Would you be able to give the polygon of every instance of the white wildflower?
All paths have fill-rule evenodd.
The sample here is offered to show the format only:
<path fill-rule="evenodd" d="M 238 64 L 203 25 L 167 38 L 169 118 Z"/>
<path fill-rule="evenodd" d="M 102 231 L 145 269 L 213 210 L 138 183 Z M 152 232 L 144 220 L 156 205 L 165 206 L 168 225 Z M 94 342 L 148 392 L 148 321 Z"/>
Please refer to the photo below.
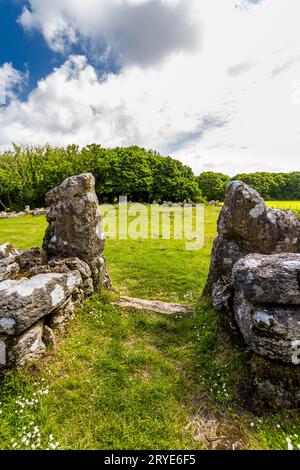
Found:
<path fill-rule="evenodd" d="M 287 436 L 286 441 L 288 445 L 288 450 L 293 450 L 293 447 L 290 437 L 288 437 Z"/>

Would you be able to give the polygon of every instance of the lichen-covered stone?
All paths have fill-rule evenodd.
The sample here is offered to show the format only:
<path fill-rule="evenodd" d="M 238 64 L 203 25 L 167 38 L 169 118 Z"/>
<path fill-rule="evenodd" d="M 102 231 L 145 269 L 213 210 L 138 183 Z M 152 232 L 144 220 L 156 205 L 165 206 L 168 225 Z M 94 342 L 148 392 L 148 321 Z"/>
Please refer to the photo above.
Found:
<path fill-rule="evenodd" d="M 0 260 L 0 282 L 3 281 L 7 280 L 14 277 L 20 270 L 19 264 L 16 261 L 16 256 L 10 256 Z"/>
<path fill-rule="evenodd" d="M 229 312 L 228 307 L 228 295 L 231 290 L 232 272 L 234 264 L 241 258 L 250 253 L 272 254 L 281 253 L 300 253 L 300 222 L 292 212 L 272 209 L 266 206 L 265 202 L 257 192 L 241 181 L 234 181 L 229 184 L 224 204 L 218 220 L 218 236 L 214 243 L 211 259 L 210 271 L 203 295 L 213 295 L 213 300 L 218 309 Z M 223 303 L 221 297 L 225 291 Z"/>
<path fill-rule="evenodd" d="M 212 250 L 210 271 L 203 295 L 212 295 L 213 300 L 216 310 L 222 310 L 223 308 L 227 308 L 228 301 L 231 295 L 231 275 L 234 264 L 242 257 L 248 253 L 238 241 L 230 240 L 225 240 L 220 236 L 215 239 Z"/>
<path fill-rule="evenodd" d="M 300 254 L 265 255 L 255 254 L 246 256 L 237 262 L 233 269 L 234 308 L 235 318 L 242 334 L 249 347 L 255 352 L 267 357 L 296 365 L 300 365 Z"/>
<path fill-rule="evenodd" d="M 35 268 L 39 266 L 45 265 L 48 261 L 46 252 L 42 250 L 39 248 L 33 248 L 29 250 L 23 251 L 19 254 L 17 258 L 18 264 L 19 264 L 22 271 L 30 271 L 30 269 Z"/>
<path fill-rule="evenodd" d="M 88 264 L 78 258 L 68 258 L 63 260 L 63 261 L 68 268 L 68 269 L 72 271 L 76 270 L 80 272 L 81 275 L 83 280 L 86 280 L 91 278 L 92 274 L 91 270 Z"/>
<path fill-rule="evenodd" d="M 292 211 L 277 210 L 269 208 L 259 194 L 253 189 L 244 183 L 239 181 L 234 181 L 229 184 L 224 205 L 219 218 L 218 225 L 218 235 L 227 240 L 233 240 L 241 242 L 244 248 L 251 253 L 259 253 L 266 254 L 286 252 L 293 252 L 295 253 L 300 251 L 300 222 Z"/>
<path fill-rule="evenodd" d="M 46 346 L 47 347 L 54 350 L 56 349 L 56 340 L 54 332 L 48 325 L 44 325 L 43 335 L 42 339 Z"/>
<path fill-rule="evenodd" d="M 245 257 L 240 260 L 234 265 L 233 272 L 233 286 L 236 291 L 242 290 L 245 298 L 256 304 L 269 304 L 300 305 L 300 254 L 294 254 L 284 253 L 286 254 L 270 255 L 252 254 Z"/>
<path fill-rule="evenodd" d="M 89 296 L 93 294 L 94 292 L 94 287 L 93 280 L 91 278 L 87 278 L 84 282 L 83 285 L 83 289 L 85 296 Z"/>
<path fill-rule="evenodd" d="M 284 362 L 296 365 L 300 365 L 300 310 L 299 306 L 287 305 L 288 306 L 261 304 L 255 305 L 248 301 L 244 296 L 242 291 L 235 292 L 234 304 L 235 318 L 239 328 L 247 344 L 252 350 L 261 355 Z"/>
<path fill-rule="evenodd" d="M 69 322 L 73 320 L 74 316 L 75 305 L 73 301 L 68 300 L 62 307 L 49 317 L 48 322 L 49 322 L 49 326 L 53 332 L 58 330 L 60 331 L 64 330 L 66 326 Z"/>
<path fill-rule="evenodd" d="M 211 259 L 210 271 L 204 294 L 212 295 L 213 304 L 216 310 L 225 312 L 232 326 L 239 329 L 246 343 L 256 358 L 252 365 L 253 382 L 258 396 L 271 406 L 279 407 L 286 406 L 300 406 L 300 244 L 300 222 L 292 212 L 270 209 L 256 191 L 240 181 L 230 183 L 224 204 L 218 220 L 218 236 L 214 243 Z"/>
<path fill-rule="evenodd" d="M 99 210 L 99 204 L 95 189 L 95 180 L 92 174 L 88 173 L 68 178 L 59 186 L 50 191 L 46 196 L 46 201 L 50 208 L 47 215 L 49 226 L 46 232 L 43 246 L 49 257 L 62 258 L 72 258 L 76 257 L 87 263 L 90 268 L 96 283 L 106 286 L 110 285 L 109 279 L 105 267 L 105 262 L 103 257 L 104 243 L 104 236 L 101 225 Z"/>
<path fill-rule="evenodd" d="M 45 354 L 46 350 L 46 346 L 43 340 L 44 330 L 44 325 L 43 321 L 39 321 L 32 326 L 23 333 L 15 338 L 11 342 L 10 340 L 7 355 L 8 365 L 14 365 L 23 366 L 29 362 L 34 362 L 41 358 Z"/>
<path fill-rule="evenodd" d="M 15 256 L 19 254 L 19 251 L 15 248 L 9 243 L 4 243 L 6 244 L 0 245 L 0 260 L 4 259 L 5 258 Z"/>
<path fill-rule="evenodd" d="M 0 333 L 0 370 L 5 367 L 7 366 L 7 338 L 9 338 L 5 335 L 1 335 Z"/>
<path fill-rule="evenodd" d="M 75 307 L 81 306 L 85 297 L 92 294 L 97 286 L 111 287 L 103 254 L 104 238 L 101 226 L 94 178 L 90 173 L 69 178 L 47 195 L 47 200 L 51 206 L 48 219 L 49 223 L 44 242 L 45 251 L 39 248 L 28 250 L 18 251 L 8 243 L 0 246 L 0 368 L 26 364 L 28 362 L 39 360 L 48 348 L 56 349 L 56 332 L 64 329 L 74 317 Z M 20 214 L 9 214 L 14 217 Z"/>
<path fill-rule="evenodd" d="M 51 273 L 38 275 L 28 279 L 24 278 L 17 280 L 9 280 L 0 282 L 0 333 L 11 335 L 19 334 L 28 328 L 38 320 L 59 308 L 75 292 L 78 287 L 82 285 L 82 279 L 79 271 L 73 271 L 65 274 Z"/>

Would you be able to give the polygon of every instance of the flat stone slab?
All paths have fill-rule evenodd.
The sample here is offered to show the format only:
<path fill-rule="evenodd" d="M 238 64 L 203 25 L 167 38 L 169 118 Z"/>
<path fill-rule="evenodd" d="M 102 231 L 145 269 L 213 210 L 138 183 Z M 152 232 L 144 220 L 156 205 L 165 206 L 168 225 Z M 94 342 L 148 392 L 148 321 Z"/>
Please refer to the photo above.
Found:
<path fill-rule="evenodd" d="M 4 333 L 8 335 L 17 335 L 23 332 L 43 317 L 48 315 L 61 307 L 77 288 L 82 285 L 82 279 L 79 271 L 73 271 L 64 274 L 54 273 L 40 274 L 29 279 L 25 278 L 18 280 L 7 280 L 0 283 L 0 333 Z"/>
<path fill-rule="evenodd" d="M 146 300 L 124 296 L 121 296 L 118 302 L 113 303 L 121 307 L 134 308 L 140 310 L 145 310 L 153 312 L 167 315 L 182 314 L 190 314 L 195 312 L 191 307 L 179 304 L 173 303 L 162 302 L 160 301 Z"/>
<path fill-rule="evenodd" d="M 300 254 L 287 253 L 271 255 L 251 254 L 241 259 L 234 265 L 233 272 L 233 286 L 235 290 L 241 290 L 247 300 L 254 304 L 271 304 L 296 305 L 300 306 Z"/>

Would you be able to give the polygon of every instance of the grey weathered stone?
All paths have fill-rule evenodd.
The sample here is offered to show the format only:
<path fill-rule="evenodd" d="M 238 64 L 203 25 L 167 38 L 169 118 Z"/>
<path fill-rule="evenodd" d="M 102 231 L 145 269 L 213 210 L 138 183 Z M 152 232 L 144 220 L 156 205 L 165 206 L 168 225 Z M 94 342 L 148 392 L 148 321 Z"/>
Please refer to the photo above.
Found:
<path fill-rule="evenodd" d="M 58 311 L 49 317 L 49 326 L 53 332 L 58 330 L 61 331 L 65 329 L 69 322 L 73 320 L 74 317 L 75 303 L 73 302 L 69 299 Z"/>
<path fill-rule="evenodd" d="M 48 209 L 46 208 L 38 208 L 36 209 L 35 209 L 31 211 L 30 212 L 31 215 L 35 217 L 38 216 L 46 215 L 48 213 Z"/>
<path fill-rule="evenodd" d="M 253 351 L 266 357 L 296 365 L 300 364 L 300 282 L 299 278 L 300 268 L 300 254 L 288 254 L 264 255 L 257 254 L 249 255 L 237 262 L 233 269 L 234 307 L 235 317 L 240 330 L 247 344 Z"/>
<path fill-rule="evenodd" d="M 82 279 L 79 271 L 73 271 L 65 274 L 51 273 L 38 275 L 28 279 L 24 278 L 17 280 L 8 280 L 0 283 L 0 333 L 5 333 L 8 335 L 14 335 L 19 334 L 24 331 L 41 318 L 56 310 L 75 292 L 78 287 L 82 285 Z"/>
<path fill-rule="evenodd" d="M 15 248 L 9 243 L 4 243 L 6 244 L 0 245 L 0 260 L 4 259 L 5 258 L 14 256 L 19 254 L 19 251 Z"/>
<path fill-rule="evenodd" d="M 222 310 L 222 308 L 226 308 L 228 303 L 228 299 L 230 295 L 232 287 L 231 277 L 234 264 L 242 257 L 248 253 L 242 246 L 242 245 L 239 241 L 231 240 L 226 240 L 219 235 L 215 240 L 213 245 L 209 275 L 204 291 L 204 295 L 212 295 L 214 303 L 218 306 L 218 310 Z M 224 302 L 222 302 L 222 295 L 224 298 Z"/>
<path fill-rule="evenodd" d="M 43 335 L 42 339 L 46 346 L 47 347 L 54 350 L 56 349 L 56 340 L 54 332 L 48 325 L 44 325 Z"/>
<path fill-rule="evenodd" d="M 255 304 L 267 304 L 300 305 L 300 254 L 295 254 L 283 253 L 285 254 L 271 255 L 251 254 L 241 259 L 234 265 L 233 272 L 233 288 L 237 291 L 242 291 L 246 299 Z"/>
<path fill-rule="evenodd" d="M 76 270 L 80 272 L 81 275 L 83 280 L 86 280 L 91 278 L 92 274 L 91 270 L 88 264 L 78 258 L 70 258 L 63 260 L 67 267 L 72 271 Z"/>
<path fill-rule="evenodd" d="M 98 202 L 94 187 L 95 181 L 93 175 L 88 174 L 70 178 L 46 195 L 51 206 L 48 219 L 49 223 L 44 242 L 45 251 L 38 248 L 19 252 L 8 243 L 0 246 L 0 368 L 23 364 L 41 359 L 47 348 L 56 348 L 56 331 L 63 330 L 74 317 L 75 307 L 81 306 L 85 296 L 92 294 L 98 285 L 110 287 L 110 282 L 106 270 L 106 264 L 103 254 L 104 240 L 98 210 Z M 28 207 L 26 212 L 33 214 L 42 214 L 46 210 L 30 211 Z M 11 213 L 8 217 L 18 217 L 24 213 Z"/>
<path fill-rule="evenodd" d="M 140 310 L 145 310 L 158 313 L 169 315 L 180 314 L 188 314 L 193 313 L 193 309 L 191 307 L 184 305 L 172 303 L 163 302 L 159 301 L 147 300 L 136 298 L 129 297 L 125 296 L 121 296 L 118 302 L 114 303 L 120 307 L 133 308 Z"/>
<path fill-rule="evenodd" d="M 46 351 L 46 346 L 43 340 L 44 330 L 44 325 L 43 321 L 39 321 L 33 325 L 22 334 L 14 338 L 11 342 L 12 343 L 8 348 L 7 357 L 8 365 L 14 365 L 23 366 L 27 363 L 36 361 L 44 355 Z"/>
<path fill-rule="evenodd" d="M 209 276 L 204 293 L 211 294 L 215 309 L 227 313 L 231 324 L 239 329 L 252 355 L 250 362 L 254 388 L 259 399 L 273 407 L 285 407 L 300 406 L 300 237 L 300 222 L 291 211 L 281 211 L 268 208 L 258 193 L 243 183 L 236 181 L 229 185 L 225 202 L 218 221 L 218 236 L 214 243 Z"/>
<path fill-rule="evenodd" d="M 104 236 L 100 221 L 99 204 L 95 189 L 95 180 L 92 174 L 82 174 L 67 179 L 59 186 L 50 191 L 46 196 L 46 201 L 50 208 L 47 215 L 49 226 L 46 232 L 43 247 L 50 257 L 67 258 L 72 257 L 76 257 L 87 263 L 91 270 L 96 283 L 106 286 L 110 286 L 110 282 L 105 267 L 105 261 L 103 264 Z"/>
<path fill-rule="evenodd" d="M 6 335 L 0 334 L 0 370 L 6 366 L 7 366 L 7 344 L 9 337 Z"/>
<path fill-rule="evenodd" d="M 300 222 L 292 212 L 272 209 L 266 206 L 265 202 L 257 192 L 241 181 L 234 181 L 229 183 L 224 204 L 218 220 L 218 237 L 215 241 L 212 253 L 210 270 L 207 283 L 204 290 L 204 295 L 212 295 L 214 285 L 218 283 L 219 287 L 216 292 L 218 298 L 216 302 L 221 310 L 220 293 L 227 285 L 227 290 L 224 300 L 224 309 L 226 309 L 227 295 L 231 280 L 232 268 L 236 261 L 247 254 L 254 253 L 270 254 L 279 253 L 300 253 Z"/>
<path fill-rule="evenodd" d="M 17 259 L 18 263 L 19 264 L 22 271 L 30 271 L 33 267 L 42 266 L 46 264 L 48 260 L 47 255 L 45 251 L 40 249 L 41 248 L 32 248 L 32 249 L 24 251 L 22 251 L 19 255 Z"/>
<path fill-rule="evenodd" d="M 83 284 L 83 289 L 85 296 L 89 296 L 93 294 L 94 293 L 94 289 L 93 280 L 90 278 L 89 278 L 85 280 Z"/>
<path fill-rule="evenodd" d="M 236 291 L 234 301 L 235 319 L 243 336 L 245 341 L 252 351 L 272 359 L 281 361 L 296 365 L 300 365 L 300 306 L 286 305 L 253 304 L 246 299 L 242 291 Z"/>
<path fill-rule="evenodd" d="M 29 206 L 26 206 L 24 211 L 18 212 L 0 212 L 0 219 L 3 219 L 16 218 L 24 216 L 30 214 L 33 216 L 38 216 L 47 214 L 48 209 L 44 208 L 40 208 L 32 210 L 30 210 Z"/>
<path fill-rule="evenodd" d="M 16 256 L 10 256 L 3 259 L 0 259 L 0 282 L 3 281 L 7 280 L 15 276 L 20 270 L 19 264 L 16 261 Z"/>
<path fill-rule="evenodd" d="M 290 211 L 277 210 L 269 208 L 259 194 L 254 190 L 244 183 L 239 181 L 232 181 L 229 185 L 224 205 L 219 217 L 218 226 L 218 234 L 225 239 L 240 241 L 248 252 L 256 252 L 266 254 L 286 252 L 293 252 L 295 253 L 300 251 L 300 223 L 296 216 Z"/>

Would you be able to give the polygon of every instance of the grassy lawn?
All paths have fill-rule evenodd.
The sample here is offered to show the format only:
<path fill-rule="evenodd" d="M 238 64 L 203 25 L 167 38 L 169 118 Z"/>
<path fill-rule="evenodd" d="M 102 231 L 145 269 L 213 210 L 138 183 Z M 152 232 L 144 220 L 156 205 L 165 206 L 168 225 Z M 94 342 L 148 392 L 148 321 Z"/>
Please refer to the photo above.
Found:
<path fill-rule="evenodd" d="M 195 305 L 196 315 L 186 317 L 166 317 L 132 309 L 121 309 L 111 304 L 114 293 L 101 292 L 87 300 L 60 341 L 56 355 L 49 353 L 45 360 L 28 368 L 7 374 L 0 392 L 0 449 L 54 448 L 65 449 L 198 449 L 211 447 L 204 435 L 208 429 L 207 419 L 220 423 L 218 433 L 227 438 L 213 442 L 220 448 L 267 449 L 287 449 L 286 437 L 290 437 L 295 448 L 300 444 L 300 413 L 296 411 L 285 411 L 281 413 L 250 411 L 246 403 L 250 391 L 247 377 L 247 356 L 237 340 L 222 326 L 219 315 L 215 313 L 208 302 L 198 299 L 207 277 L 212 242 L 216 234 L 216 221 L 220 209 L 208 206 L 205 210 L 205 245 L 200 251 L 186 251 L 184 240 L 106 240 L 106 255 L 109 273 L 118 292 L 143 298 L 175 301 Z M 43 217 L 28 217 L 0 221 L 0 244 L 9 241 L 22 249 L 41 245 L 46 223 Z"/>
<path fill-rule="evenodd" d="M 300 211 L 300 201 L 268 201 L 267 204 L 271 207 L 275 209 L 279 209 L 290 210 Z"/>

